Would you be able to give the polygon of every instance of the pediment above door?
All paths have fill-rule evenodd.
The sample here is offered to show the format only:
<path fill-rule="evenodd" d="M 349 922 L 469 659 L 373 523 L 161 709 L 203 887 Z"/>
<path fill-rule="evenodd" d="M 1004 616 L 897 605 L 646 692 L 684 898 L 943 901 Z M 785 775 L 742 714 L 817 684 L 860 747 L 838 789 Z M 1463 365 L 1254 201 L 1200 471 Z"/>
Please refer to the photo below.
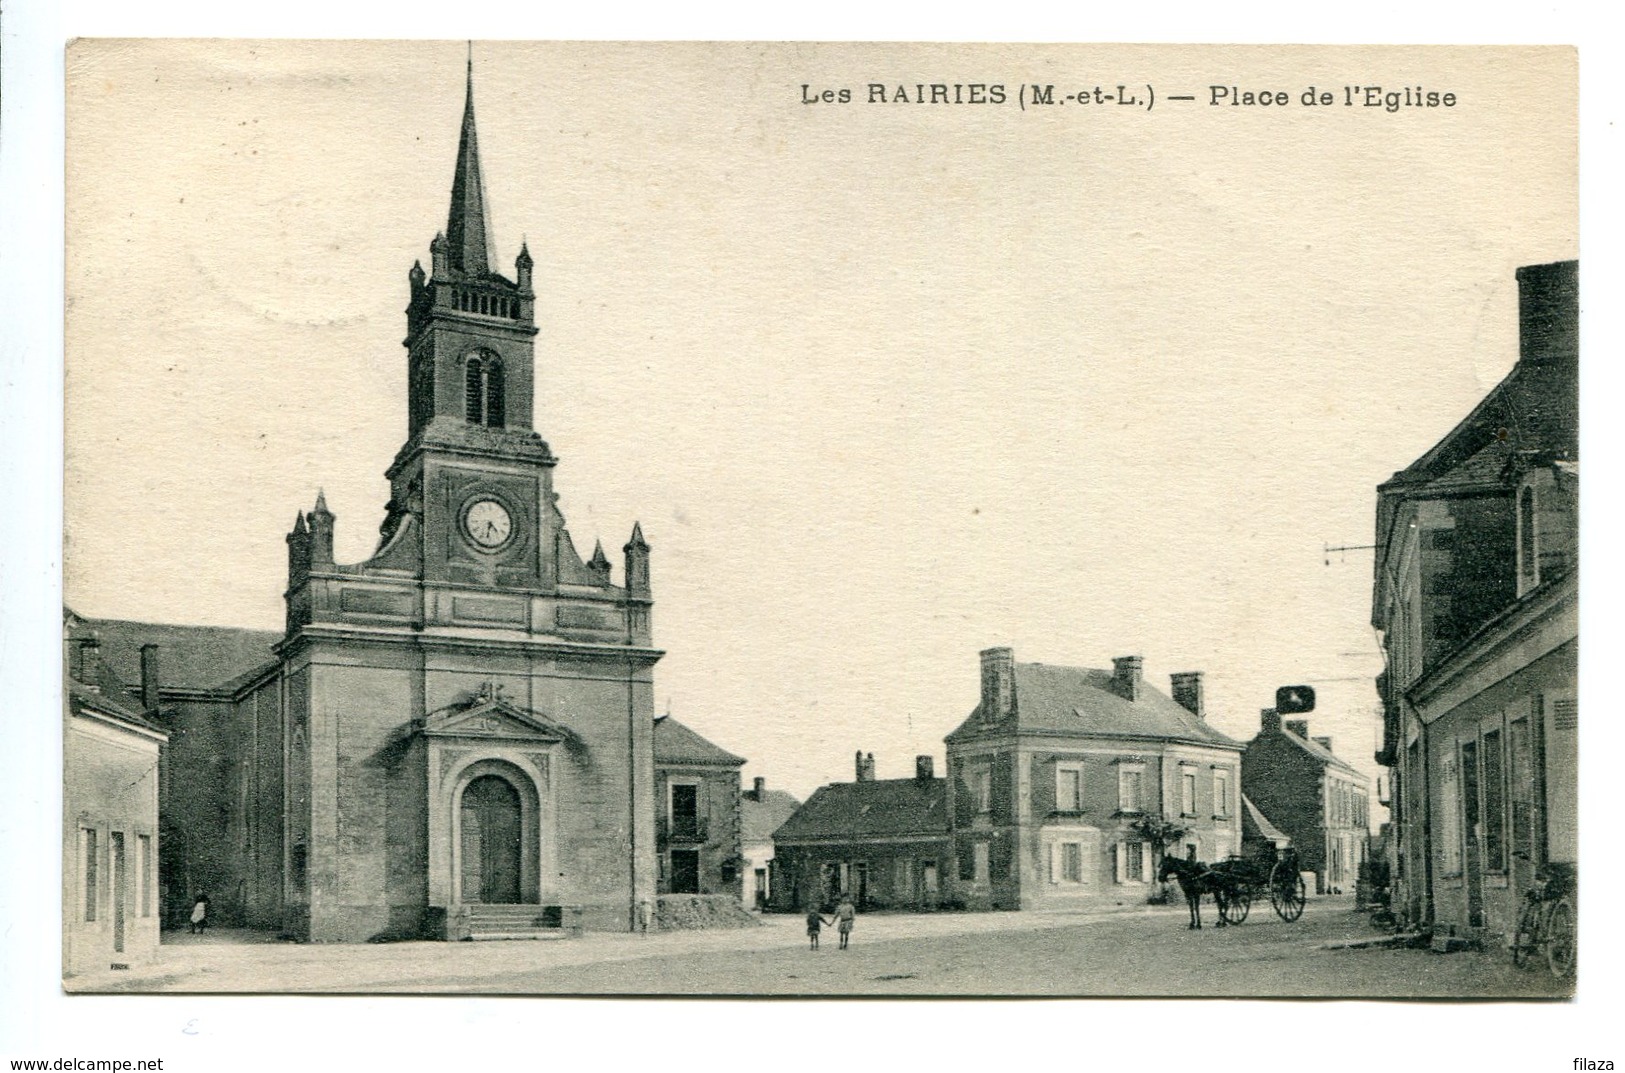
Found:
<path fill-rule="evenodd" d="M 489 688 L 468 699 L 430 713 L 418 722 L 418 731 L 426 737 L 476 739 L 551 744 L 577 741 L 577 736 L 565 726 L 543 714 L 520 706 L 502 697 L 499 690 Z"/>

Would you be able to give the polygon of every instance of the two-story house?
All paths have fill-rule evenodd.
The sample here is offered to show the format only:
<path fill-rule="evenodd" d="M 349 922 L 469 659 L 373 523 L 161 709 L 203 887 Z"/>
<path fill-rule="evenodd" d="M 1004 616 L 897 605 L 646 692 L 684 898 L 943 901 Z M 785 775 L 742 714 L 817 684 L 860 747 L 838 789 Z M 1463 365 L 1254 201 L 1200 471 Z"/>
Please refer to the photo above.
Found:
<path fill-rule="evenodd" d="M 1274 709 L 1263 710 L 1260 731 L 1247 745 L 1241 761 L 1241 781 L 1249 800 L 1273 826 L 1288 836 L 1296 849 L 1301 869 L 1315 873 L 1319 893 L 1352 892 L 1368 847 L 1370 780 L 1333 753 L 1331 737 L 1309 737 L 1307 720 L 1282 720 Z"/>
<path fill-rule="evenodd" d="M 124 689 L 102 663 L 96 638 L 82 635 L 70 641 L 66 664 L 64 730 L 63 869 L 62 880 L 63 972 L 66 976 L 151 962 L 156 956 L 159 943 L 161 900 L 157 852 L 159 832 L 158 795 L 160 752 L 167 741 L 165 731 L 128 703 Z"/>
<path fill-rule="evenodd" d="M 1391 770 L 1394 911 L 1411 923 L 1473 938 L 1503 937 L 1513 930 L 1521 896 L 1547 862 L 1577 865 L 1578 431 L 1578 262 L 1568 261 L 1518 269 L 1520 356 L 1511 372 L 1440 442 L 1378 488 L 1372 622 L 1383 638 L 1387 666 L 1377 685 L 1384 702 L 1384 741 L 1377 760 Z"/>
<path fill-rule="evenodd" d="M 660 894 L 698 894 L 741 895 L 740 771 L 746 760 L 725 751 L 668 715 L 655 718 L 653 740 L 657 808 L 656 835 Z"/>
<path fill-rule="evenodd" d="M 1240 850 L 1240 744 L 1207 725 L 1201 672 L 1174 674 L 1171 697 L 1145 683 L 1141 656 L 1117 658 L 1111 670 L 1017 663 L 1008 647 L 981 652 L 981 703 L 948 738 L 948 808 L 956 895 L 971 906 L 1020 909 L 1066 906 L 1093 895 L 1119 895 L 1153 885 L 1161 851 L 1215 861 Z"/>

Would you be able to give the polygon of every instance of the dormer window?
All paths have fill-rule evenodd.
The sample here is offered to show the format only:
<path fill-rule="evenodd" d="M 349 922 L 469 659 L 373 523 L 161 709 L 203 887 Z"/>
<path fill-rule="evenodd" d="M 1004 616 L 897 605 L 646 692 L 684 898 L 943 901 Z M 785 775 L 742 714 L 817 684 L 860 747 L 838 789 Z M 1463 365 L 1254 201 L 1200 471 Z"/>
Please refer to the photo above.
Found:
<path fill-rule="evenodd" d="M 503 370 L 501 358 L 486 351 L 468 358 L 465 375 L 465 394 L 466 418 L 469 423 L 492 428 L 505 427 L 505 411 Z"/>

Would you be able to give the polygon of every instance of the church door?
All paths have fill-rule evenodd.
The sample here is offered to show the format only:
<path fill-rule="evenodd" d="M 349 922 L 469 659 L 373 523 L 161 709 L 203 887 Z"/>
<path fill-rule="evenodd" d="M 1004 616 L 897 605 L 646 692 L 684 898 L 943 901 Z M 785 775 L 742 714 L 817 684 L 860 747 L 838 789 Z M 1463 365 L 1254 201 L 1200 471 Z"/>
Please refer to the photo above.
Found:
<path fill-rule="evenodd" d="M 522 825 L 519 795 L 511 783 L 498 775 L 484 775 L 472 781 L 464 791 L 461 809 L 462 901 L 473 903 L 516 904 L 520 902 Z"/>

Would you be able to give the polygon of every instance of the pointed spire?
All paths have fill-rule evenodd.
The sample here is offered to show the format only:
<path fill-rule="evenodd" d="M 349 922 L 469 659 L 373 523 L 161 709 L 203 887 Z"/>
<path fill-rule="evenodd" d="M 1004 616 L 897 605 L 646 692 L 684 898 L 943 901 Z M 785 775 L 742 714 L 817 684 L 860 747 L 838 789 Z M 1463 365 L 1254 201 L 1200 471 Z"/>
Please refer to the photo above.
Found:
<path fill-rule="evenodd" d="M 491 252 L 494 246 L 486 207 L 486 196 L 478 151 L 472 85 L 472 55 L 470 42 L 464 115 L 453 183 L 447 230 L 450 268 L 471 277 L 491 274 Z"/>
<path fill-rule="evenodd" d="M 591 559 L 588 565 L 595 569 L 608 571 L 610 564 L 602 546 L 601 540 L 598 540 L 595 545 L 595 550 Z"/>
<path fill-rule="evenodd" d="M 324 490 L 319 488 L 318 495 L 315 504 L 311 513 L 313 516 L 320 514 L 325 515 L 330 514 L 326 504 Z"/>
<path fill-rule="evenodd" d="M 650 591 L 649 568 L 649 546 L 644 539 L 640 523 L 635 522 L 633 531 L 629 540 L 623 549 L 625 556 L 625 585 L 629 594 L 647 597 Z"/>
<path fill-rule="evenodd" d="M 295 524 L 292 530 L 293 534 L 303 535 L 308 533 L 304 511 L 300 510 L 297 515 Z"/>

